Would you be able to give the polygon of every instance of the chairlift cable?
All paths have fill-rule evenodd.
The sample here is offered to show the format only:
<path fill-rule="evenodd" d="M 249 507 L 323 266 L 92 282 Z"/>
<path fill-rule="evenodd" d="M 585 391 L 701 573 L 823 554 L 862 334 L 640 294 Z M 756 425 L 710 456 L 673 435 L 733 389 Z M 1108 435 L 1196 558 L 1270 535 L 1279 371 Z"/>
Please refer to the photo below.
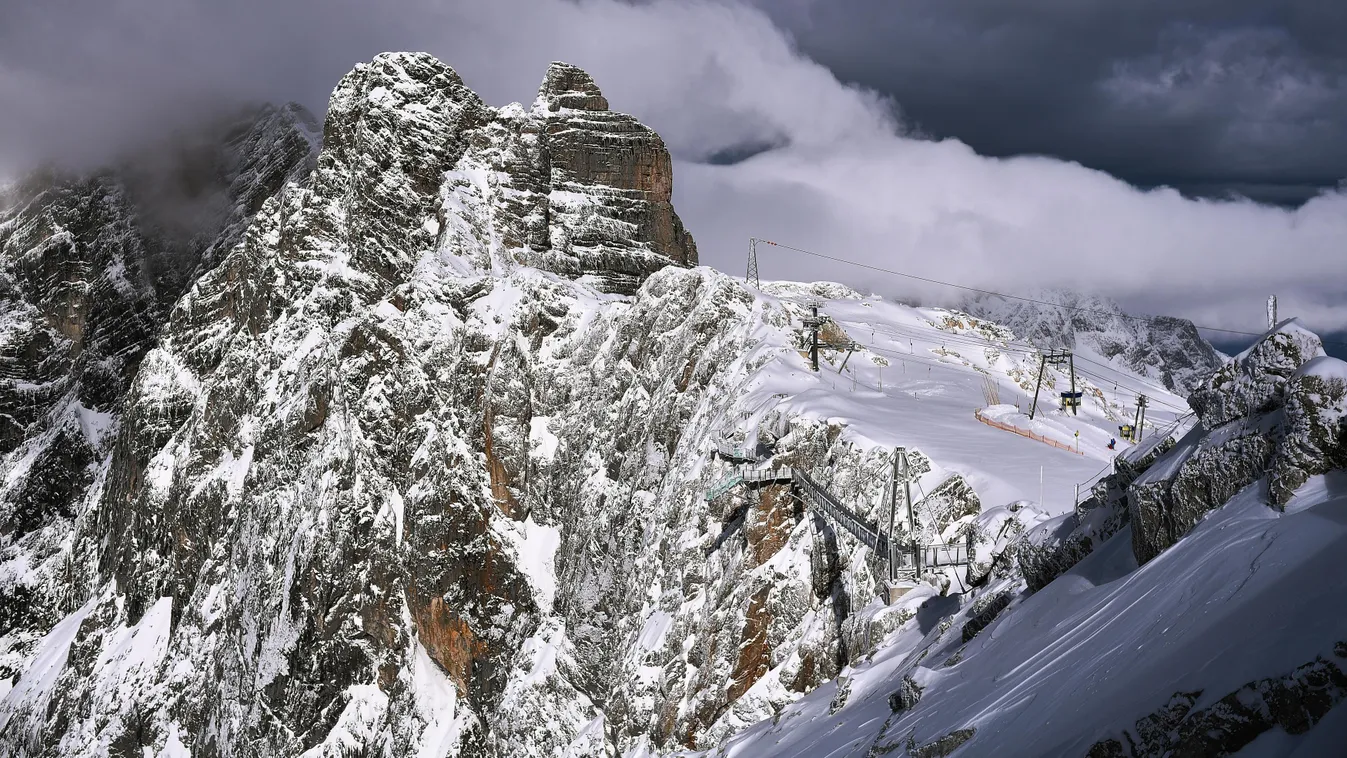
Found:
<path fill-rule="evenodd" d="M 1158 321 L 1161 317 L 1147 316 L 1138 316 L 1097 309 L 1066 305 L 1042 300 L 943 281 L 838 257 L 763 239 L 759 239 L 761 242 L 810 256 L 932 284 L 966 290 L 973 292 L 1079 312 L 1092 313 L 1150 323 Z M 1261 337 L 1266 333 L 1260 333 L 1205 326 L 1189 321 L 1196 329 L 1243 336 Z M 1347 347 L 1347 342 L 1327 341 L 1321 339 L 1321 344 Z"/>

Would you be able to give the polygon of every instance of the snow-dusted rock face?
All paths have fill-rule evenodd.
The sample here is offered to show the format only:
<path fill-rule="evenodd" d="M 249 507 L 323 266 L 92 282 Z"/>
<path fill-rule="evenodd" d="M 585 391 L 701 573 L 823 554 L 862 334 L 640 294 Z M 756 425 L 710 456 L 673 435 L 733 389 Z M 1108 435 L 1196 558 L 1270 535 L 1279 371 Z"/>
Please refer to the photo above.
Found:
<path fill-rule="evenodd" d="M 1038 591 L 1076 565 L 1131 522 L 1130 486 L 1163 455 L 1175 447 L 1176 440 L 1173 434 L 1155 438 L 1115 459 L 1112 472 L 1099 479 L 1092 488 L 1090 495 L 1079 507 L 1080 515 L 1068 514 L 1049 520 L 1027 532 L 1017 545 L 1015 559 L 1030 591 Z"/>
<path fill-rule="evenodd" d="M 194 143 L 169 145 L 152 160 L 134 160 L 87 177 L 42 171 L 6 189 L 0 222 L 0 422 L 0 566 L 0 602 L 6 609 L 0 628 L 0 679 L 8 677 L 37 639 L 31 631 L 48 627 L 60 612 L 72 610 L 78 590 L 61 582 L 43 584 L 27 572 L 58 553 L 103 476 L 125 396 L 168 316 L 169 308 L 199 271 L 210 268 L 218 251 L 237 242 L 260 202 L 288 180 L 306 175 L 314 157 L 312 119 L 298 107 L 248 109 L 236 118 L 209 125 Z"/>
<path fill-rule="evenodd" d="M 1106 298 L 1061 290 L 1044 290 L 1031 295 L 1034 300 L 1063 305 L 1076 310 L 994 296 L 979 296 L 963 306 L 972 315 L 990 319 L 1012 330 L 1023 339 L 1042 348 L 1060 348 L 1092 351 L 1119 367 L 1162 382 L 1168 389 L 1182 395 L 1190 392 L 1214 370 L 1222 365 L 1224 357 L 1201 336 L 1190 321 L 1168 317 L 1142 320 L 1129 317 L 1118 304 Z"/>
<path fill-rule="evenodd" d="M 1305 329 L 1293 319 L 1284 322 L 1233 360 L 1226 363 L 1196 387 L 1189 397 L 1189 404 L 1202 420 L 1207 429 L 1215 429 L 1235 419 L 1250 418 L 1280 408 L 1284 402 L 1287 382 L 1298 368 L 1313 358 L 1325 355 L 1319 337 Z"/>
<path fill-rule="evenodd" d="M 1347 467 L 1347 363 L 1329 356 L 1319 356 L 1308 361 L 1296 371 L 1288 382 L 1283 424 L 1284 438 L 1270 465 L 1270 484 L 1272 500 L 1284 506 L 1298 489 L 1312 476 Z"/>
<path fill-rule="evenodd" d="M 1137 560 L 1144 563 L 1185 535 L 1206 513 L 1232 499 L 1238 491 L 1268 474 L 1273 504 L 1285 505 L 1296 488 L 1311 476 L 1342 467 L 1344 457 L 1341 425 L 1343 386 L 1341 362 L 1324 356 L 1319 338 L 1292 320 L 1285 321 L 1213 374 L 1190 398 L 1190 404 L 1202 422 L 1128 489 L 1128 505 L 1133 526 L 1133 545 Z"/>
<path fill-rule="evenodd" d="M 1221 433 L 1207 434 L 1199 427 L 1190 432 L 1167 457 L 1128 488 L 1128 505 L 1131 518 L 1134 554 L 1139 562 L 1147 562 L 1182 537 L 1208 512 L 1230 500 L 1238 491 L 1261 477 L 1275 446 L 1268 436 L 1275 431 L 1269 423 L 1225 429 Z"/>

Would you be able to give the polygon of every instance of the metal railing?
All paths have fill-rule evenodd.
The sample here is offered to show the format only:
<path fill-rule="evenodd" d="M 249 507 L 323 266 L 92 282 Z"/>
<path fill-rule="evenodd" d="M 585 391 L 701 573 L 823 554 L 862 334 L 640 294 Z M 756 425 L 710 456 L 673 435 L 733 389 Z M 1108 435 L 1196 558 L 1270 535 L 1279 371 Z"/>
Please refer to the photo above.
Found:
<path fill-rule="evenodd" d="M 715 447 L 717 453 L 720 457 L 729 459 L 745 461 L 752 461 L 756 462 L 760 459 L 755 450 L 747 447 L 739 447 L 731 443 L 724 440 L 717 440 Z"/>
<path fill-rule="evenodd" d="M 838 501 L 820 485 L 802 471 L 797 471 L 794 478 L 806 500 L 816 506 L 863 544 L 882 556 L 888 554 L 888 541 L 877 525 L 863 518 Z"/>
<path fill-rule="evenodd" d="M 741 472 L 743 482 L 757 483 L 773 481 L 793 481 L 794 473 L 790 467 L 784 466 L 774 466 L 769 468 L 755 469 L 747 469 Z"/>
<path fill-rule="evenodd" d="M 743 475 L 736 473 L 719 482 L 705 492 L 705 500 L 709 502 L 714 500 L 718 497 L 744 481 Z"/>
<path fill-rule="evenodd" d="M 971 548 L 966 542 L 952 545 L 938 544 L 931 544 L 922 548 L 922 566 L 934 568 L 938 567 L 968 565 L 971 561 Z"/>

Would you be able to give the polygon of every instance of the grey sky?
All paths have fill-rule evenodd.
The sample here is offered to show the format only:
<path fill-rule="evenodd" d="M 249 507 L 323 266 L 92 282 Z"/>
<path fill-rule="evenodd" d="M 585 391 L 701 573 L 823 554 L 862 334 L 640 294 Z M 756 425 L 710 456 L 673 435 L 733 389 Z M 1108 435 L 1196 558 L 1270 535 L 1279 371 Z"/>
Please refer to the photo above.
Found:
<path fill-rule="evenodd" d="M 958 137 L 986 155 L 1045 153 L 1079 161 L 1137 183 L 1166 184 L 1213 195 L 1234 190 L 1268 200 L 1299 201 L 1347 175 L 1347 4 L 1334 0 L 1022 0 L 1013 3 L 1000 0 L 847 0 L 764 2 L 760 5 L 795 34 L 804 51 L 845 79 L 873 87 L 895 97 L 910 117 L 934 135 Z"/>
<path fill-rule="evenodd" d="M 927 276 L 1016 292 L 1050 284 L 1097 291 L 1142 312 L 1167 313 L 1238 329 L 1259 328 L 1265 294 L 1276 291 L 1285 313 L 1303 315 L 1314 329 L 1339 330 L 1347 323 L 1347 196 L 1332 191 L 1293 211 L 1240 202 L 1195 202 L 1168 191 L 1141 192 L 1091 166 L 1139 183 L 1251 187 L 1265 195 L 1285 183 L 1325 188 L 1347 172 L 1342 88 L 1342 14 L 1332 4 L 1062 0 L 928 2 L 865 0 L 789 0 L 762 10 L 742 0 L 619 2 L 612 0 L 496 0 L 492 2 L 263 0 L 216 3 L 199 0 L 9 0 L 0 27 L 0 174 L 48 157 L 87 167 L 244 99 L 298 100 L 320 113 L 333 84 L 357 62 L 391 49 L 426 50 L 447 61 L 489 102 L 531 101 L 548 60 L 567 60 L 590 70 L 615 108 L 635 114 L 662 134 L 676 155 L 675 204 L 699 243 L 704 263 L 740 274 L 749 236 L 759 236 Z M 764 277 L 829 278 L 887 293 L 933 297 L 950 294 L 775 251 L 763 260 Z M 1084 165 L 1040 157 L 986 157 L 1046 152 Z"/>

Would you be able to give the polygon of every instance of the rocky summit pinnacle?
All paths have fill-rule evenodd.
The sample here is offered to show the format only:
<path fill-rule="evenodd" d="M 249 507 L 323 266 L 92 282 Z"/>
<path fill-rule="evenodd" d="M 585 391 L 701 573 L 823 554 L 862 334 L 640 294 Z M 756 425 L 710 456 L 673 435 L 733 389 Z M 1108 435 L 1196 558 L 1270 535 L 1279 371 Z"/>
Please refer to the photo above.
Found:
<path fill-rule="evenodd" d="M 672 207 L 672 160 L 660 136 L 630 116 L 612 111 L 590 76 L 575 66 L 556 62 L 548 68 L 534 109 L 511 105 L 497 110 L 486 105 L 449 66 L 424 53 L 385 53 L 344 77 L 332 96 L 318 170 L 311 187 L 314 211 L 326 218 L 309 238 L 350 245 L 361 269 L 386 281 L 402 281 L 418 250 L 463 249 L 480 269 L 500 272 L 522 264 L 571 277 L 591 276 L 603 289 L 630 294 L 653 272 L 669 264 L 696 265 L 696 246 Z"/>
<path fill-rule="evenodd" d="M 605 111 L 609 109 L 609 103 L 590 76 L 580 68 L 564 62 L 553 62 L 548 68 L 539 92 L 539 98 L 545 102 L 549 110 L 554 112 L 564 108 L 592 111 Z"/>

